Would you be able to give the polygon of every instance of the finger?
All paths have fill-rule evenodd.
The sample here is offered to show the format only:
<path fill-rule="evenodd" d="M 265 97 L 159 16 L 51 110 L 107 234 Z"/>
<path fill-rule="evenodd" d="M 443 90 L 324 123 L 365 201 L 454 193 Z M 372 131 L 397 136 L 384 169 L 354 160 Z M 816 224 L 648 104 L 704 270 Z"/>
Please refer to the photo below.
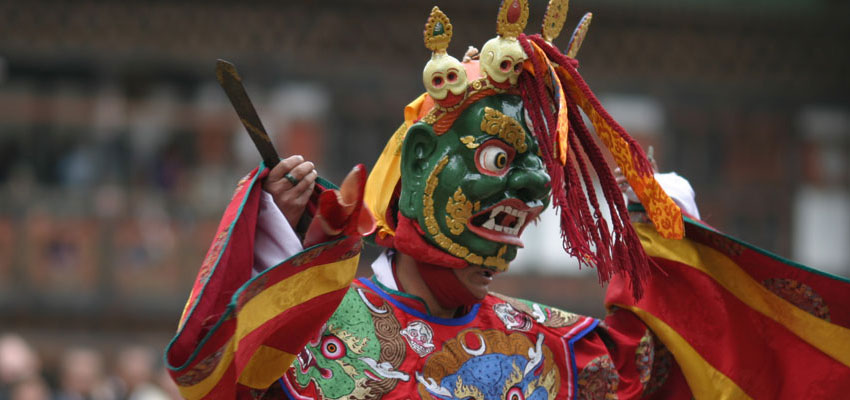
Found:
<path fill-rule="evenodd" d="M 291 184 L 287 179 L 280 182 L 287 187 L 282 190 L 286 192 L 286 197 L 289 201 L 301 198 L 304 193 L 312 191 L 312 184 L 316 181 L 317 175 L 314 171 L 310 171 L 305 177 L 299 180 L 297 185 L 293 186 Z"/>
<path fill-rule="evenodd" d="M 301 204 L 306 204 L 308 201 L 314 190 L 315 184 L 315 176 L 312 178 L 307 177 L 309 178 L 305 178 L 304 181 L 300 182 L 299 185 L 300 187 L 302 183 L 309 182 L 304 189 L 306 189 L 298 195 L 297 201 Z M 312 173 L 309 175 L 313 175 Z"/>
<path fill-rule="evenodd" d="M 313 163 L 309 161 L 306 161 L 299 164 L 290 170 L 289 174 L 297 180 L 299 181 L 306 177 L 311 171 L 315 169 L 315 167 Z"/>
<path fill-rule="evenodd" d="M 279 181 L 283 178 L 285 174 L 290 172 L 296 166 L 303 163 L 305 161 L 301 155 L 295 155 L 287 158 L 283 160 L 276 166 L 271 170 L 267 179 L 273 181 Z"/>
<path fill-rule="evenodd" d="M 298 184 L 293 190 L 300 195 L 301 191 L 309 191 L 308 189 L 312 190 L 312 185 L 316 180 L 318 176 L 317 172 L 315 170 L 311 170 L 307 175 L 300 179 Z"/>
<path fill-rule="evenodd" d="M 286 198 L 292 197 L 293 198 L 300 196 L 300 191 L 305 189 L 295 190 L 302 179 L 310 174 L 310 171 L 314 171 L 314 166 L 312 162 L 306 161 L 300 163 L 276 180 L 270 177 L 264 184 L 264 189 L 269 192 L 282 194 L 294 190 L 296 191 Z M 287 173 L 296 180 L 295 186 L 286 176 Z"/>
<path fill-rule="evenodd" d="M 285 179 L 283 180 L 274 181 L 266 179 L 263 185 L 263 189 L 267 192 L 275 196 L 277 202 L 277 196 L 283 195 L 288 190 L 284 183 L 289 184 Z"/>
<path fill-rule="evenodd" d="M 283 174 L 279 176 L 272 176 L 272 174 L 278 171 L 273 170 L 263 184 L 263 188 L 268 192 L 274 194 L 281 194 L 285 193 L 293 188 L 293 184 L 285 177 L 288 172 Z M 277 165 L 280 166 L 283 162 Z"/>

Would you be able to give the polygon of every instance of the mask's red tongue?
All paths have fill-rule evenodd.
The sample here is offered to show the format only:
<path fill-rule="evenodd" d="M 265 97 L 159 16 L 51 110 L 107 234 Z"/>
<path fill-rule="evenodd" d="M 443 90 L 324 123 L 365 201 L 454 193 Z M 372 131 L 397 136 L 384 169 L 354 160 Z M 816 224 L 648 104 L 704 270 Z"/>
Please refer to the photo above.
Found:
<path fill-rule="evenodd" d="M 474 296 L 472 294 L 465 285 L 463 285 L 451 269 L 417 261 L 417 267 L 422 278 L 428 286 L 435 297 L 442 307 L 450 309 L 466 306 L 471 306 L 481 301 Z"/>
<path fill-rule="evenodd" d="M 513 227 L 513 226 L 517 219 L 515 216 L 511 215 L 506 215 L 505 217 L 501 218 L 501 221 L 499 221 L 499 224 L 505 227 Z"/>

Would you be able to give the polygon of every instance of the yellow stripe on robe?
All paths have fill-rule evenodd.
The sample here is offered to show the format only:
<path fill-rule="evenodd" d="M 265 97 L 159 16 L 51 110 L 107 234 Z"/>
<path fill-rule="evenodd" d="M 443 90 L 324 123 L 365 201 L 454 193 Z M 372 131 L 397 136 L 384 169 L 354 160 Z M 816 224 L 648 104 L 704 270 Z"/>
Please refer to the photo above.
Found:
<path fill-rule="evenodd" d="M 220 360 L 211 374 L 201 381 L 196 384 L 189 386 L 178 386 L 179 391 L 182 396 L 187 399 L 201 399 L 208 395 L 216 385 L 221 380 L 228 368 L 232 364 L 235 353 L 234 350 L 234 342 L 232 338 L 228 342 Z"/>
<path fill-rule="evenodd" d="M 268 388 L 272 383 L 283 375 L 278 371 L 284 371 L 288 369 L 293 362 L 296 356 L 287 352 L 263 345 L 261 345 L 254 353 L 238 381 L 239 383 L 252 388 Z"/>
<path fill-rule="evenodd" d="M 733 261 L 721 253 L 707 246 L 688 240 L 663 239 L 649 224 L 634 224 L 647 255 L 677 262 L 691 267 L 705 273 L 749 307 L 782 325 L 810 345 L 820 350 L 850 368 L 850 329 L 826 321 L 810 314 L 774 294 L 756 281 Z"/>
<path fill-rule="evenodd" d="M 617 304 L 617 306 L 630 311 L 637 315 L 662 341 L 674 356 L 683 373 L 692 393 L 697 400 L 708 399 L 714 400 L 739 399 L 751 399 L 734 381 L 716 369 L 703 358 L 699 354 L 687 341 L 668 325 L 648 312 L 635 306 Z"/>
<path fill-rule="evenodd" d="M 244 305 L 239 313 L 235 335 L 237 343 L 265 323 L 288 309 L 307 302 L 316 297 L 347 287 L 354 278 L 360 255 L 325 265 L 312 267 L 272 285 L 258 294 Z M 261 389 L 266 388 L 283 374 L 271 377 L 269 365 L 254 363 L 254 357 L 266 358 L 271 348 L 266 347 L 259 355 L 255 353 L 251 360 L 239 378 L 239 382 L 249 387 Z M 286 365 L 283 371 L 291 364 L 295 356 L 281 351 L 289 360 L 280 362 Z M 294 292 L 292 288 L 300 288 Z"/>
<path fill-rule="evenodd" d="M 264 290 L 245 304 L 237 315 L 237 324 L 234 338 L 229 341 L 220 361 L 212 373 L 196 385 L 179 387 L 181 395 L 189 399 L 203 399 L 217 384 L 233 361 L 238 342 L 265 323 L 288 309 L 307 302 L 314 298 L 348 286 L 355 276 L 359 255 L 347 259 L 328 264 L 311 267 L 279 282 Z M 293 362 L 295 355 L 266 346 L 261 346 L 254 354 L 237 381 L 246 386 L 259 389 L 264 389 L 271 385 Z M 294 287 L 302 289 L 298 291 L 287 290 Z"/>

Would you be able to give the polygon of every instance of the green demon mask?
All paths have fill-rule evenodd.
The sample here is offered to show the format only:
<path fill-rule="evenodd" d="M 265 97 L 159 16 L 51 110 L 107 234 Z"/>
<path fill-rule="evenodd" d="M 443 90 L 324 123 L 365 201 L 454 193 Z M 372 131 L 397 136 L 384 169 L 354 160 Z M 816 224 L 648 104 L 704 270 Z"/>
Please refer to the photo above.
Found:
<path fill-rule="evenodd" d="M 486 97 L 469 106 L 445 133 L 437 135 L 430 124 L 423 122 L 414 123 L 406 134 L 401 153 L 401 188 L 399 207 L 402 215 L 417 222 L 427 241 L 448 253 L 475 265 L 482 265 L 503 272 L 516 255 L 517 247 L 522 247 L 520 236 L 527 225 L 536 218 L 548 203 L 550 178 L 539 155 L 538 145 L 525 124 L 521 100 L 518 96 L 503 94 Z"/>
<path fill-rule="evenodd" d="M 650 268 L 613 176 L 579 110 L 587 116 L 604 147 L 608 149 L 647 210 L 647 214 L 665 238 L 682 238 L 685 232 L 680 210 L 653 178 L 651 165 L 637 142 L 609 117 L 578 73 L 574 59 L 591 21 L 588 13 L 573 33 L 566 56 L 550 43 L 559 33 L 566 15 L 566 2 L 551 3 L 547 9 L 542 36 L 522 34 L 528 18 L 527 0 L 503 1 L 497 19 L 497 37 L 487 42 L 480 52 L 470 47 L 461 62 L 446 53 L 454 30 L 447 16 L 434 6 L 423 31 L 425 47 L 433 53 L 422 74 L 426 93 L 409 103 L 404 111 L 404 125 L 393 135 L 375 165 L 365 187 L 364 201 L 374 213 L 379 227 L 374 240 L 408 254 L 421 262 L 451 268 L 480 265 L 502 272 L 515 257 L 523 229 L 546 207 L 551 187 L 555 187 L 554 200 L 561 209 L 560 226 L 565 251 L 585 264 L 597 266 L 603 283 L 615 273 L 623 273 L 631 280 L 636 297 L 641 294 L 640 277 Z M 603 189 L 598 197 L 588 172 L 595 172 Z M 532 133 L 547 141 L 541 152 Z M 608 219 L 604 207 L 611 211 Z"/>

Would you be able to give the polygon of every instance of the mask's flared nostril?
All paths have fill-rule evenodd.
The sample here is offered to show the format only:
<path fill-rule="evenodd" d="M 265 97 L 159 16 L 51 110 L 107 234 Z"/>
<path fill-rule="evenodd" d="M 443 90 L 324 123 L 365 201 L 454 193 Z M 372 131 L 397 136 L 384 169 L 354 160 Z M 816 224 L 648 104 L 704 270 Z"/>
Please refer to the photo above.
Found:
<path fill-rule="evenodd" d="M 547 174 L 542 171 L 532 170 L 517 170 L 512 172 L 509 178 L 509 187 L 515 194 L 517 198 L 527 203 L 539 200 L 544 200 L 549 195 L 549 184 L 550 180 Z"/>

